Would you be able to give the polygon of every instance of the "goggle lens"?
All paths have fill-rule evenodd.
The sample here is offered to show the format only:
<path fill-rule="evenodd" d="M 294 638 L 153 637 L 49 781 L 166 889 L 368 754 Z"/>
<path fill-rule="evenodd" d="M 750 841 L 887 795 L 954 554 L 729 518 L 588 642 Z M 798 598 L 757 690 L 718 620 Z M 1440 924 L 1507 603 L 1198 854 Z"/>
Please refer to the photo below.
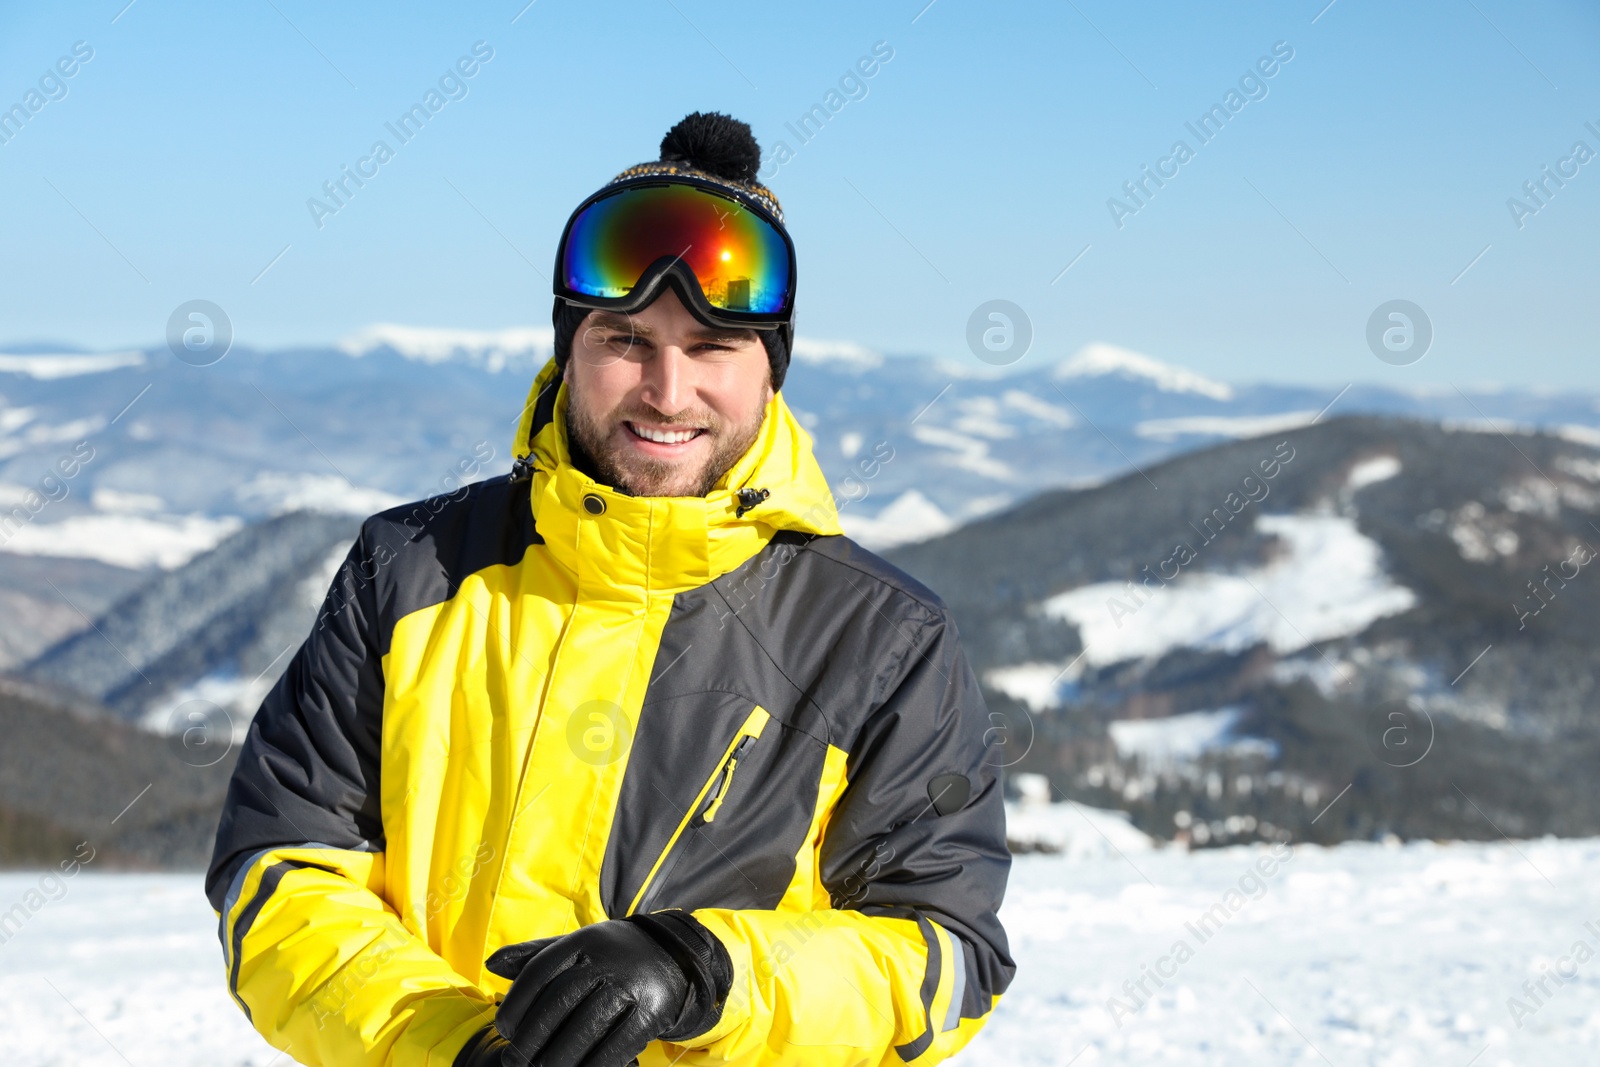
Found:
<path fill-rule="evenodd" d="M 691 269 L 711 307 L 739 313 L 778 315 L 785 311 L 791 288 L 790 256 L 784 237 L 774 226 L 740 203 L 694 186 L 663 184 L 632 187 L 587 206 L 572 220 L 564 248 L 562 271 L 566 286 L 577 293 L 598 298 L 625 298 L 649 267 L 663 256 L 677 256 Z"/>

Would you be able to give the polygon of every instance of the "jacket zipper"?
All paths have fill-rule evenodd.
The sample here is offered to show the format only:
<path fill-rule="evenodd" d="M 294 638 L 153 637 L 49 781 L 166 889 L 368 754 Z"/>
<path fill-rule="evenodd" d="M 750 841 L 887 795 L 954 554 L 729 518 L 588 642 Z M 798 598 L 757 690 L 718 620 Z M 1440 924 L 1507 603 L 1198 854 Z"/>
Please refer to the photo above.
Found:
<path fill-rule="evenodd" d="M 648 905 L 653 902 L 679 859 L 701 825 L 711 822 L 716 818 L 729 794 L 739 759 L 743 757 L 761 734 L 770 716 L 763 708 L 757 706 L 752 711 L 726 749 L 714 772 L 703 785 L 654 864 L 627 911 L 627 915 L 648 911 Z"/>

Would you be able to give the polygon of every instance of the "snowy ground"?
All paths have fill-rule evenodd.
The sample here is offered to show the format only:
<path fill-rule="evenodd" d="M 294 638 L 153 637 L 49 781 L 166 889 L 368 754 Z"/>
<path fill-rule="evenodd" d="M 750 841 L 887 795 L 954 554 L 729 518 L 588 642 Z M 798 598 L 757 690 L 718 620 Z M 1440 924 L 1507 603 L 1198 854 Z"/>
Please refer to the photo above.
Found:
<path fill-rule="evenodd" d="M 1028 854 L 1018 857 L 1004 913 L 1020 974 L 994 1019 L 957 1062 L 977 1067 L 1113 1064 L 1539 1065 L 1590 1064 L 1600 1041 L 1600 933 L 1600 905 L 1591 889 L 1600 879 L 1600 840 L 1458 845 L 1300 847 L 1268 877 L 1255 867 L 1265 848 L 1239 848 L 1191 854 L 1168 850 L 1072 859 Z M 17 901 L 46 900 L 0 951 L 0 1062 L 21 1067 L 266 1067 L 275 1060 L 223 992 L 213 919 L 195 876 L 119 876 L 84 873 L 29 899 L 40 875 L 0 874 L 0 913 Z M 1148 968 L 1171 974 L 1149 999 L 1123 990 Z M 1527 994 L 1522 984 L 1559 969 L 1573 977 Z M 1221 904 L 1204 942 L 1188 926 Z M 1530 1011 L 1519 1029 L 1506 1004 L 1514 996 Z M 1172 952 L 1181 939 L 1193 953 L 1180 964 Z"/>

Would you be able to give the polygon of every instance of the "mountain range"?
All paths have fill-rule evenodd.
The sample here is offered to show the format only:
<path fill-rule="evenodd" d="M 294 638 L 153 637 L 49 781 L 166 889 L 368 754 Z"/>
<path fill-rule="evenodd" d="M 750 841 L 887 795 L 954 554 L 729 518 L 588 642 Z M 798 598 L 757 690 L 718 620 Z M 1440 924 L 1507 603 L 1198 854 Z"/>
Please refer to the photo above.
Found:
<path fill-rule="evenodd" d="M 1201 845 L 1254 837 L 1486 836 L 1493 825 L 1515 834 L 1596 832 L 1600 803 L 1582 783 L 1594 642 L 1577 622 L 1595 607 L 1579 544 L 1598 544 L 1600 408 L 1592 394 L 1496 389 L 1403 390 L 1373 386 L 1230 385 L 1111 345 L 1093 345 L 1060 362 L 999 371 L 801 339 L 785 390 L 836 492 L 846 530 L 929 584 L 950 602 L 994 712 L 1008 768 L 1043 775 L 1058 795 L 1129 812 L 1142 832 Z M 450 331 L 377 326 L 325 348 L 231 353 L 210 367 L 191 366 L 161 349 L 91 354 L 38 345 L 0 356 L 0 663 L 40 703 L 72 704 L 77 720 L 129 724 L 137 734 L 232 742 L 300 640 L 362 515 L 504 472 L 528 383 L 549 354 L 549 330 Z"/>

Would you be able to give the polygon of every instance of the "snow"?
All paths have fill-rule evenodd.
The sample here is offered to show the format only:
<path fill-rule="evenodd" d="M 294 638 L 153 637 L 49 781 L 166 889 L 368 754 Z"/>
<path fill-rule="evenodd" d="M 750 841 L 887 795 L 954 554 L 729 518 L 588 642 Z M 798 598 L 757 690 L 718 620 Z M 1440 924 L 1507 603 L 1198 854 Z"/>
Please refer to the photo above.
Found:
<path fill-rule="evenodd" d="M 1553 428 L 1556 435 L 1566 440 L 1596 448 L 1600 448 L 1600 428 L 1581 424 L 1564 424 Z"/>
<path fill-rule="evenodd" d="M 1417 601 L 1414 592 L 1393 582 L 1383 569 L 1380 546 L 1357 531 L 1354 519 L 1344 515 L 1260 515 L 1256 530 L 1280 538 L 1284 549 L 1266 564 L 1238 574 L 1188 572 L 1153 590 L 1112 582 L 1095 583 L 1053 596 L 1040 605 L 1044 613 L 1068 620 L 1078 627 L 1088 661 L 1098 666 L 1138 657 L 1156 658 L 1176 648 L 1187 646 L 1236 653 L 1263 641 L 1282 655 L 1327 639 L 1358 633 L 1377 619 L 1409 610 Z M 1204 545 L 1195 549 L 1203 557 Z"/>
<path fill-rule="evenodd" d="M 1301 680 L 1310 681 L 1324 697 L 1332 698 L 1351 683 L 1358 674 L 1357 664 L 1345 660 L 1330 660 L 1313 653 L 1307 653 L 1298 657 L 1278 660 L 1270 668 L 1270 677 L 1275 684 L 1287 686 Z"/>
<path fill-rule="evenodd" d="M 1354 492 L 1373 484 L 1393 478 L 1401 472 L 1403 463 L 1394 455 L 1381 455 L 1359 461 L 1351 469 L 1346 480 L 1346 488 Z"/>
<path fill-rule="evenodd" d="M 139 721 L 141 728 L 163 735 L 183 735 L 198 723 L 204 725 L 206 742 L 226 742 L 226 746 L 241 744 L 246 737 L 251 720 L 278 677 L 270 669 L 252 680 L 233 674 L 209 674 L 150 704 Z M 200 761 L 200 754 L 185 752 L 185 758 Z M 282 665 L 284 657 L 280 656 L 274 667 Z M 219 760 L 227 754 L 225 750 L 215 756 Z M 222 726 L 227 723 L 226 737 Z M 185 707 L 197 702 L 201 705 Z"/>
<path fill-rule="evenodd" d="M 430 365 L 460 360 L 496 373 L 513 366 L 541 363 L 549 358 L 553 350 L 554 332 L 552 326 L 514 327 L 498 330 L 479 330 L 420 327 L 381 323 L 368 326 L 338 341 L 336 346 L 347 355 L 358 358 L 386 346 L 405 358 Z"/>
<path fill-rule="evenodd" d="M 19 436 L 0 440 L 0 458 L 14 456 L 34 447 L 71 442 L 81 442 L 94 435 L 107 425 L 103 417 L 91 416 L 53 425 L 45 423 L 33 423 Z"/>
<path fill-rule="evenodd" d="M 1025 801 L 1006 804 L 1006 833 L 1012 849 L 1045 851 L 1075 859 L 1080 859 L 1150 852 L 1157 846 L 1152 838 L 1132 826 L 1127 813 L 1094 808 L 1072 802 L 1042 803 Z"/>
<path fill-rule="evenodd" d="M 971 397 L 958 401 L 958 413 L 952 423 L 953 428 L 962 433 L 994 440 L 1010 439 L 1016 435 L 1016 429 L 1002 420 L 1001 401 L 992 397 Z"/>
<path fill-rule="evenodd" d="M 235 516 L 213 517 L 199 514 L 154 516 L 110 513 L 73 516 L 57 522 L 32 522 L 15 530 L 0 550 L 19 554 L 94 559 L 117 566 L 135 569 L 154 567 L 171 570 L 210 549 L 243 526 L 243 520 Z"/>
<path fill-rule="evenodd" d="M 1144 770 L 1154 772 L 1173 770 L 1192 763 L 1207 751 L 1257 752 L 1271 757 L 1276 755 L 1276 746 L 1259 739 L 1234 737 L 1234 732 L 1242 713 L 1236 706 L 1214 710 L 1189 712 L 1156 719 L 1112 721 L 1107 726 L 1117 753 L 1125 759 L 1138 757 Z"/>
<path fill-rule="evenodd" d="M 132 512 L 160 512 L 165 509 L 166 503 L 161 497 L 152 494 L 128 492 L 96 486 L 91 493 L 91 505 L 96 511 L 121 513 Z"/>
<path fill-rule="evenodd" d="M 146 356 L 139 350 L 96 354 L 0 354 L 0 372 L 26 375 L 37 380 L 51 380 L 144 365 Z"/>
<path fill-rule="evenodd" d="M 983 439 L 936 426 L 922 424 L 912 426 L 912 436 L 919 442 L 937 448 L 950 450 L 947 454 L 939 456 L 939 460 L 952 466 L 968 470 L 986 477 L 1007 482 L 1016 480 L 1016 475 L 1008 465 L 989 454 L 989 443 Z"/>
<path fill-rule="evenodd" d="M 1600 842 L 1547 840 L 1526 843 L 1296 846 L 1285 861 L 1254 866 L 1272 855 L 1265 847 L 1238 847 L 1187 854 L 1174 849 L 1080 860 L 1034 855 L 1017 857 L 1002 915 L 1019 973 L 990 1023 L 958 1061 L 971 1067 L 1136 1064 L 1230 1065 L 1239 1064 L 1433 1065 L 1588 1064 L 1600 1035 L 1600 962 L 1577 963 L 1577 978 L 1547 985 L 1548 995 L 1519 1029 L 1507 1006 L 1513 996 L 1534 1007 L 1521 985 L 1560 965 L 1571 974 L 1577 941 L 1600 950 L 1600 936 L 1583 925 L 1595 917 L 1588 888 L 1600 871 Z M 1202 928 L 1204 942 L 1190 929 L 1207 914 L 1229 916 Z M 1194 954 L 1180 965 L 1170 953 L 1181 939 Z M 1123 985 L 1142 979 L 1153 996 L 1130 995 Z M 1158 988 L 1145 974 L 1158 967 L 1173 974 Z M 1114 1020 L 1110 998 L 1123 1005 Z"/>
<path fill-rule="evenodd" d="M 1516 552 L 1520 543 L 1520 537 L 1511 526 L 1506 516 L 1490 512 L 1480 501 L 1470 500 L 1448 517 L 1450 523 L 1448 532 L 1463 559 L 1481 563 L 1492 562 L 1501 556 L 1510 556 Z M 1426 517 L 1431 520 L 1434 512 Z"/>
<path fill-rule="evenodd" d="M 30 421 L 37 413 L 36 409 L 27 407 L 19 407 L 0 410 L 0 434 L 8 434 Z"/>
<path fill-rule="evenodd" d="M 1038 712 L 1059 706 L 1061 699 L 1062 682 L 1075 682 L 1082 674 L 1081 658 L 1066 663 L 1029 662 L 992 668 L 985 673 L 984 680 L 991 688 L 1026 704 L 1031 711 Z"/>
<path fill-rule="evenodd" d="M 1594 483 L 1600 483 L 1600 460 L 1591 458 L 1570 456 L 1558 456 L 1553 463 L 1555 467 L 1564 472 Z"/>
<path fill-rule="evenodd" d="M 1232 387 L 1183 368 L 1162 362 L 1145 355 L 1105 343 L 1092 343 L 1083 347 L 1070 359 L 1057 368 L 1053 375 L 1058 380 L 1115 375 L 1148 381 L 1162 391 L 1195 393 L 1220 401 L 1230 401 L 1234 395 Z"/>
<path fill-rule="evenodd" d="M 965 1067 L 1033 1067 L 1045 1065 L 1175 1064 L 1196 1067 L 1267 1064 L 1495 1067 L 1587 1065 L 1600 1038 L 1600 963 L 1574 948 L 1600 949 L 1591 888 L 1600 877 L 1600 840 L 1543 840 L 1518 843 L 1298 846 L 1274 854 L 1261 845 L 1202 851 L 1109 849 L 1092 856 L 1016 856 L 1001 915 L 1019 971 L 989 1023 L 954 1062 Z M 0 915 L 36 889 L 41 903 L 0 948 L 0 1033 L 6 1034 L 6 1063 L 27 1067 L 290 1067 L 255 1034 L 225 991 L 215 923 L 197 874 L 108 875 L 91 868 L 73 878 L 43 883 L 40 873 L 0 873 Z M 1545 996 L 1523 988 L 1559 969 L 1576 977 L 1546 981 Z M 1181 939 L 1193 954 L 1180 965 L 1170 953 Z M 1514 997 L 1534 1012 L 1517 1020 L 1510 1013 Z M 1171 974 L 1159 988 L 1145 975 L 1158 968 Z M 1123 988 L 1143 978 L 1152 998 Z"/>
<path fill-rule="evenodd" d="M 957 524 L 918 490 L 912 489 L 903 493 L 874 516 L 867 516 L 840 505 L 840 523 L 846 533 L 865 547 L 878 550 L 935 537 L 952 529 Z"/>
<path fill-rule="evenodd" d="M 1040 399 L 1021 390 L 1011 389 L 1004 392 L 1000 398 L 1003 403 L 1022 413 L 1060 428 L 1071 428 L 1077 422 L 1072 412 L 1060 406 Z"/>
<path fill-rule="evenodd" d="M 855 342 L 818 340 L 813 338 L 797 336 L 794 340 L 793 358 L 799 362 L 813 364 L 832 364 L 838 369 L 858 373 L 875 369 L 882 365 L 883 359 L 879 353 Z"/>
<path fill-rule="evenodd" d="M 463 361 L 497 373 L 508 368 L 542 363 L 553 353 L 554 329 L 546 326 L 513 327 L 497 330 L 479 330 L 409 326 L 391 323 L 377 323 L 356 331 L 337 342 L 338 349 L 357 359 L 386 346 L 408 359 L 430 364 Z M 855 342 L 796 337 L 792 357 L 799 362 L 830 365 L 849 372 L 870 371 L 882 365 L 883 357 L 875 351 Z"/>
<path fill-rule="evenodd" d="M 1265 435 L 1303 427 L 1314 422 L 1318 414 L 1314 409 L 1273 414 L 1241 416 L 1190 416 L 1140 421 L 1135 427 L 1136 435 L 1150 440 L 1170 441 L 1179 436 L 1188 435 L 1245 438 Z"/>
<path fill-rule="evenodd" d="M 308 473 L 263 472 L 235 491 L 241 503 L 267 507 L 275 514 L 301 509 L 305 509 L 329 513 L 368 516 L 406 502 L 406 498 L 382 490 L 354 486 L 340 476 Z"/>

